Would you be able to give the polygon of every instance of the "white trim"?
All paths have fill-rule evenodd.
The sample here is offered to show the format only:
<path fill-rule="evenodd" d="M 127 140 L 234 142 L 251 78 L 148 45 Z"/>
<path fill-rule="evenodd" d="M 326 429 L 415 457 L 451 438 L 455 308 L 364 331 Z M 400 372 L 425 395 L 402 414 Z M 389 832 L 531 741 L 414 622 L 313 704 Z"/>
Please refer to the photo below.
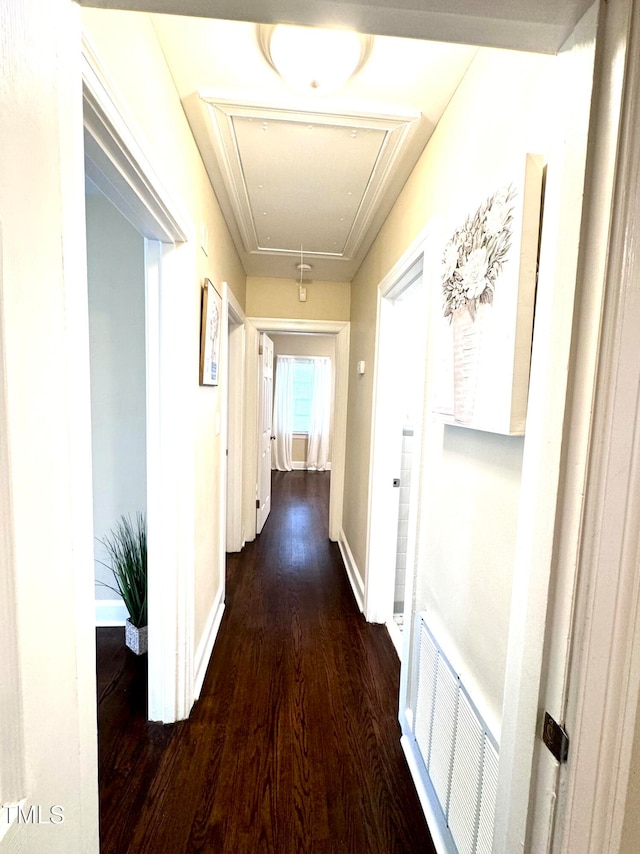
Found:
<path fill-rule="evenodd" d="M 3 276 L 0 272 L 0 470 L 3 474 L 0 480 L 0 563 L 3 567 L 0 580 L 0 683 L 15 688 L 0 692 L 0 717 L 4 732 L 4 745 L 11 745 L 0 766 L 0 804 L 3 798 L 14 798 L 24 791 L 25 761 L 23 730 L 24 726 L 22 702 L 20 687 L 21 683 L 18 627 L 16 613 L 16 604 L 14 512 L 11 482 L 13 474 L 7 398 L 7 373 L 5 347 L 5 310 Z M 0 271 L 3 265 L 2 250 L 2 236 L 0 233 Z M 3 826 L 0 841 L 7 828 Z"/>
<path fill-rule="evenodd" d="M 308 467 L 306 461 L 292 461 L 292 469 L 296 471 L 304 470 L 309 471 L 317 471 L 317 469 Z M 327 471 L 331 470 L 332 466 L 331 462 L 328 462 L 323 470 Z"/>
<path fill-rule="evenodd" d="M 258 334 L 262 332 L 270 333 L 303 332 L 309 334 L 332 334 L 336 336 L 332 461 L 332 472 L 330 490 L 329 525 L 329 536 L 332 541 L 338 541 L 342 522 L 343 500 L 346 453 L 346 435 L 348 391 L 350 323 L 346 321 L 304 320 L 277 318 L 247 317 L 246 322 L 247 344 L 245 416 L 245 438 L 244 519 L 246 540 L 253 540 L 256 535 L 255 509 L 257 474 L 257 368 Z"/>
<path fill-rule="evenodd" d="M 183 242 L 195 237 L 195 229 L 190 219 L 175 199 L 171 197 L 146 153 L 150 149 L 134 119 L 129 113 L 115 85 L 85 31 L 82 32 L 83 113 L 85 130 L 85 170 L 87 175 L 133 225 L 146 237 L 169 242 Z"/>
<path fill-rule="evenodd" d="M 403 276 L 426 250 L 426 246 L 429 239 L 438 227 L 435 220 L 424 227 L 392 267 L 378 284 L 378 291 L 382 298 L 387 297 Z"/>
<path fill-rule="evenodd" d="M 365 615 L 369 622 L 386 623 L 393 615 L 393 590 L 396 558 L 399 490 L 392 487 L 393 478 L 399 476 L 399 464 L 401 457 L 401 432 L 394 429 L 393 416 L 398 412 L 392 393 L 397 384 L 394 379 L 398 361 L 394 358 L 396 341 L 392 340 L 393 306 L 382 294 L 379 287 L 377 295 L 376 325 L 370 448 L 366 560 Z"/>
<path fill-rule="evenodd" d="M 602 231 L 588 240 L 584 235 L 583 204 L 593 70 L 597 9 L 594 5 L 557 58 L 558 82 L 555 110 L 565 124 L 558 126 L 549 158 L 541 241 L 539 282 L 536 301 L 527 420 L 523 454 L 500 735 L 500 756 L 493 852 L 550 851 L 557 792 L 553 775 L 558 766 L 540 738 L 545 707 L 562 723 L 563 676 L 567 661 L 567 638 L 570 633 L 573 593 L 585 457 L 573 453 L 582 441 L 589 405 L 574 419 L 570 418 L 572 375 L 576 373 L 575 336 L 578 325 L 592 326 L 594 319 L 589 310 L 582 316 L 577 303 L 585 289 L 580 267 L 586 244 L 602 247 Z M 602 213 L 608 210 L 607 200 L 601 200 Z M 582 368 L 593 371 L 587 358 Z M 557 624 L 554 612 L 564 617 Z"/>
<path fill-rule="evenodd" d="M 220 357 L 222 366 L 220 394 L 218 399 L 220 408 L 215 417 L 215 429 L 220 435 L 217 471 L 219 480 L 220 510 L 218 516 L 218 534 L 216 538 L 218 546 L 218 564 L 221 568 L 219 594 L 224 602 L 226 587 L 226 564 L 227 534 L 229 518 L 229 440 L 230 436 L 229 423 L 230 349 L 230 318 L 233 310 L 230 306 L 230 289 L 226 281 L 222 281 L 220 287 L 222 298 L 221 341 Z M 194 673 L 198 666 L 194 663 Z"/>
<path fill-rule="evenodd" d="M 623 823 L 638 810 L 637 787 L 633 780 L 640 711 L 640 593 L 638 571 L 640 516 L 638 485 L 640 478 L 640 352 L 636 341 L 640 312 L 638 300 L 640 221 L 637 204 L 640 187 L 640 5 L 633 0 L 608 3 L 601 43 L 603 71 L 594 103 L 596 119 L 589 172 L 588 225 L 601 239 L 584 241 L 583 269 L 600 273 L 604 262 L 604 291 L 598 275 L 586 275 L 584 302 L 592 308 L 585 318 L 579 312 L 581 348 L 588 348 L 595 334 L 597 370 L 582 406 L 593 404 L 593 417 L 589 424 L 589 462 L 581 540 L 567 711 L 567 725 L 572 741 L 568 764 L 561 769 L 562 782 L 558 832 L 552 850 L 569 854 L 614 854 L 622 849 Z M 602 306 L 602 327 L 589 325 L 590 316 Z M 601 237 L 608 225 L 610 238 L 607 245 Z M 578 393 L 582 380 L 578 363 Z M 610 118 L 620 116 L 620 124 Z"/>
<path fill-rule="evenodd" d="M 147 147 L 136 123 L 128 116 L 123 101 L 85 35 L 83 42 L 82 70 L 88 174 L 133 225 L 145 234 L 147 393 L 147 509 L 149 568 L 149 669 L 148 718 L 169 723 L 187 716 L 193 702 L 194 544 L 194 501 L 193 464 L 189 465 L 194 443 L 182 378 L 187 357 L 178 340 L 178 331 L 188 321 L 183 286 L 196 276 L 193 252 L 177 252 L 173 244 L 197 233 L 194 226 L 175 199 L 170 197 L 144 151 Z"/>
<path fill-rule="evenodd" d="M 113 627 L 124 626 L 128 615 L 124 602 L 120 599 L 95 599 L 95 613 L 96 627 Z"/>
<path fill-rule="evenodd" d="M 392 306 L 389 301 L 390 294 L 406 273 L 423 256 L 422 275 L 425 276 L 425 258 L 428 240 L 434 226 L 430 225 L 424 228 L 378 285 L 377 296 L 376 331 L 371 424 L 371 440 L 369 464 L 370 477 L 368 499 L 366 558 L 365 615 L 368 621 L 387 623 L 393 617 L 393 587 L 396 545 L 394 537 L 390 537 L 385 520 L 397 516 L 398 490 L 391 490 L 391 481 L 400 474 L 397 470 L 400 453 L 394 454 L 394 443 L 402 440 L 389 421 L 390 390 L 395 386 L 394 373 L 397 366 L 393 358 L 395 344 L 390 334 Z M 425 328 L 428 328 L 428 304 L 425 299 Z M 426 371 L 426 347 L 422 369 Z M 407 574 L 406 587 L 412 583 Z M 415 435 L 420 436 L 422 431 L 417 430 Z"/>
<path fill-rule="evenodd" d="M 360 611 L 364 612 L 364 586 L 361 574 L 356 564 L 355 560 L 344 531 L 341 528 L 338 539 L 338 545 L 344 564 L 349 582 L 357 604 Z"/>
<path fill-rule="evenodd" d="M 250 256 L 298 255 L 298 250 L 291 247 L 270 248 L 260 244 L 243 168 L 241 153 L 234 120 L 240 117 L 260 122 L 277 120 L 295 124 L 321 126 L 326 125 L 382 131 L 384 136 L 376 156 L 371 163 L 370 178 L 360 199 L 343 250 L 330 253 L 309 251 L 307 255 L 342 259 L 349 261 L 354 259 L 367 232 L 375 221 L 380 205 L 380 201 L 388 190 L 396 168 L 412 141 L 419 124 L 420 114 L 414 111 L 391 114 L 365 114 L 358 112 L 325 112 L 233 101 L 220 97 L 214 92 L 200 91 L 197 96 L 205 106 L 205 126 L 209 142 L 214 150 L 224 191 L 220 194 L 221 186 L 216 188 L 227 217 L 237 242 Z"/>
<path fill-rule="evenodd" d="M 222 589 L 216 598 L 209 614 L 203 634 L 195 654 L 194 667 L 194 700 L 199 699 L 202 687 L 225 609 L 225 605 Z"/>
<path fill-rule="evenodd" d="M 329 529 L 329 538 L 334 541 L 338 540 L 343 522 L 343 504 L 346 458 L 347 420 L 349 369 L 350 325 L 346 324 L 337 334 L 336 339 L 335 364 L 335 377 L 332 450 L 332 471 L 330 488 Z"/>
<path fill-rule="evenodd" d="M 232 290 L 225 281 L 224 285 L 227 287 L 227 294 L 229 317 L 233 324 L 243 324 L 246 318 L 245 313 L 239 301 Z"/>
<path fill-rule="evenodd" d="M 322 334 L 333 334 L 337 335 L 350 325 L 348 321 L 335 321 L 258 317 L 250 317 L 245 318 L 255 326 L 258 331 L 277 334 L 291 332 L 298 332 Z"/>
<path fill-rule="evenodd" d="M 258 432 L 258 399 L 259 393 L 258 378 L 259 332 L 248 317 L 245 321 L 245 338 L 246 350 L 245 365 L 243 443 L 244 447 L 242 480 L 243 480 L 243 522 L 244 540 L 249 541 L 255 540 L 257 527 L 256 508 L 258 468 L 257 464 Z"/>
<path fill-rule="evenodd" d="M 244 434 L 245 362 L 246 344 L 245 315 L 238 301 L 228 285 L 224 282 L 224 289 L 226 294 L 228 317 L 226 325 L 228 338 L 227 353 L 226 391 L 222 419 L 227 428 L 226 441 L 228 456 L 226 463 L 226 505 L 225 550 L 229 552 L 238 552 L 244 547 L 243 498 Z"/>
<path fill-rule="evenodd" d="M 441 810 L 435 808 L 429 795 L 420 768 L 420 759 L 419 749 L 414 738 L 405 734 L 401 735 L 401 745 L 405 754 L 410 773 L 416 789 L 427 823 L 432 840 L 437 854 L 455 854 L 455 850 L 451 847 L 446 834 L 446 827 Z"/>

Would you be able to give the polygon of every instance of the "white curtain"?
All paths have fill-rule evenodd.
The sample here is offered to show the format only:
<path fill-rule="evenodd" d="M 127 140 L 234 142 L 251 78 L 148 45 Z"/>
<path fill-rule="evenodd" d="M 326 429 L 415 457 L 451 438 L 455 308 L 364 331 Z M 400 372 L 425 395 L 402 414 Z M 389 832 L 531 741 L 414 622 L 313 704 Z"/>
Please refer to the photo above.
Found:
<path fill-rule="evenodd" d="M 275 440 L 272 444 L 272 469 L 283 471 L 292 471 L 292 463 L 294 403 L 293 384 L 293 366 L 295 358 L 287 356 L 276 356 L 275 386 L 273 420 L 273 433 Z"/>
<path fill-rule="evenodd" d="M 313 359 L 314 368 L 313 391 L 309 427 L 307 459 L 306 463 L 307 469 L 321 471 L 325 470 L 329 461 L 329 444 L 332 390 L 332 378 L 331 359 L 327 357 L 317 357 Z"/>

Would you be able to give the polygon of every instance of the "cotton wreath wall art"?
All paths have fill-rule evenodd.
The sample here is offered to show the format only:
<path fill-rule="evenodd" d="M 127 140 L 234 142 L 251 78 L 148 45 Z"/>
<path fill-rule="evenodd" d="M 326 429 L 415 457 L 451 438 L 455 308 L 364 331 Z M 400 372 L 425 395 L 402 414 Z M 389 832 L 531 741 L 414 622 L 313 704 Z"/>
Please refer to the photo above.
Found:
<path fill-rule="evenodd" d="M 525 426 L 535 294 L 542 179 L 542 157 L 527 154 L 520 169 L 515 169 L 476 205 L 449 231 L 443 247 L 435 297 L 435 395 L 434 410 L 437 416 L 448 423 L 504 434 L 523 434 Z"/>

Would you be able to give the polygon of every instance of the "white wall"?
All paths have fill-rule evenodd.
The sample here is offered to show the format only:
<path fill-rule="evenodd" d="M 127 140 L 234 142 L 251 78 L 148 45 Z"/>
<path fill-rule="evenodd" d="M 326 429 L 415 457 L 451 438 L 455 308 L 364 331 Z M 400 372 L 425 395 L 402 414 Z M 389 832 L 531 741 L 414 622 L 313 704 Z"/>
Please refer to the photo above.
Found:
<path fill-rule="evenodd" d="M 355 378 L 355 364 L 360 358 L 372 364 L 375 349 L 376 286 L 428 224 L 437 230 L 445 222 L 457 219 L 467 199 L 484 199 L 487 187 L 503 178 L 506 166 L 527 153 L 542 153 L 554 182 L 564 182 L 565 145 L 583 154 L 586 135 L 586 110 L 567 129 L 563 124 L 571 84 L 580 96 L 590 78 L 567 81 L 557 57 L 494 51 L 479 51 L 352 284 L 352 344 L 344 531 L 359 569 L 366 578 L 367 506 L 368 483 L 366 477 L 371 437 L 372 375 Z M 505 678 L 523 449 L 523 440 L 434 424 L 429 431 L 424 457 L 423 497 L 418 556 L 417 608 L 425 609 L 441 634 L 439 639 L 455 665 L 478 691 L 482 710 L 500 728 Z M 554 264 L 555 241 L 549 232 L 548 262 Z M 551 276 L 540 283 L 540 288 L 552 291 L 556 283 Z M 545 212 L 545 217 L 557 216 L 555 198 Z M 565 248 L 575 261 L 578 241 Z"/>
<path fill-rule="evenodd" d="M 99 540 L 111 531 L 122 513 L 135 517 L 136 512 L 146 512 L 146 394 L 144 242 L 142 237 L 101 193 L 95 192 L 87 195 L 86 204 L 91 383 L 93 488 L 96 580 L 114 584 L 113 575 L 102 563 L 109 561 L 106 550 Z M 106 587 L 96 583 L 96 599 L 120 598 Z"/>
<path fill-rule="evenodd" d="M 3 316 L 5 411 L 0 418 L 9 438 L 8 465 L 1 478 L 11 497 L 11 522 L 0 534 L 10 540 L 8 569 L 16 584 L 11 604 L 19 628 L 18 654 L 21 684 L 24 786 L 27 808 L 40 804 L 44 823 L 14 825 L 2 842 L 2 852 L 63 854 L 98 851 L 98 823 L 95 652 L 90 430 L 89 359 L 83 198 L 84 193 L 79 21 L 77 6 L 64 0 L 14 0 L 0 4 L 0 115 L 0 223 L 0 312 Z M 54 826 L 46 822 L 51 805 L 63 806 L 65 822 Z M 4 769 L 7 757 L 2 753 L 0 763 Z M 2 689 L 18 690 L 15 683 Z"/>
<path fill-rule="evenodd" d="M 481 708 L 497 730 L 500 722 L 503 697 L 522 464 L 523 438 L 508 437 L 461 428 L 432 424 L 425 447 L 424 496 L 421 544 L 416 589 L 416 607 L 427 612 L 427 621 Z"/>

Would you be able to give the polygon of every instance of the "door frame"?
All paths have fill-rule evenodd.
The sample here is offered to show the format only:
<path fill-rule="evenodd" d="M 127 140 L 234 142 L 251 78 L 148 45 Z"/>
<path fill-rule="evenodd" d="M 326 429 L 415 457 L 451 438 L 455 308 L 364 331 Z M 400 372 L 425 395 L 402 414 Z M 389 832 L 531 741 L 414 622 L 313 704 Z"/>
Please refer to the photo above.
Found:
<path fill-rule="evenodd" d="M 603 8 L 599 41 L 601 73 L 594 99 L 593 129 L 588 163 L 582 264 L 584 283 L 576 313 L 579 320 L 574 348 L 574 366 L 569 411 L 568 472 L 576 456 L 586 458 L 579 482 L 569 474 L 566 483 L 586 496 L 580 518 L 574 582 L 575 603 L 568 642 L 572 648 L 561 710 L 571 739 L 569 761 L 558 768 L 559 799 L 552 851 L 564 854 L 613 854 L 622 848 L 625 817 L 637 812 L 639 798 L 633 776 L 640 725 L 640 580 L 637 573 L 640 548 L 640 410 L 640 351 L 636 343 L 640 314 L 637 283 L 640 279 L 640 218 L 636 204 L 640 190 L 640 4 L 635 0 L 617 0 Z"/>
<path fill-rule="evenodd" d="M 396 513 L 396 501 L 389 488 L 397 463 L 389 455 L 390 428 L 388 415 L 390 392 L 394 385 L 393 364 L 394 344 L 390 313 L 393 309 L 389 297 L 405 275 L 422 257 L 422 274 L 427 292 L 427 258 L 430 248 L 429 239 L 433 226 L 422 231 L 378 285 L 377 296 L 375 355 L 374 365 L 370 464 L 370 481 L 368 502 L 366 562 L 366 580 L 364 594 L 364 614 L 369 622 L 386 623 L 392 618 L 390 593 L 393 583 L 393 574 L 390 570 L 395 554 L 395 542 L 391 541 L 385 521 Z M 413 583 L 410 568 L 413 559 L 408 554 L 406 581 L 407 587 Z M 428 329 L 428 302 L 425 298 L 425 329 Z M 419 452 L 415 464 L 419 469 Z M 409 633 L 404 633 L 405 642 Z M 427 355 L 425 343 L 425 365 Z"/>
<path fill-rule="evenodd" d="M 245 391 L 246 316 L 240 304 L 227 284 L 223 283 L 223 299 L 227 313 L 227 322 L 223 325 L 227 328 L 226 362 L 228 366 L 226 400 L 224 404 L 223 421 L 227 426 L 226 503 L 225 552 L 240 552 L 245 544 L 242 505 L 243 473 L 244 419 L 243 415 Z"/>
<path fill-rule="evenodd" d="M 338 541 L 342 523 L 343 499 L 345 469 L 350 325 L 349 321 L 302 320 L 278 318 L 247 317 L 246 322 L 246 386 L 244 477 L 243 504 L 244 529 L 247 541 L 255 539 L 256 533 L 255 501 L 256 497 L 258 446 L 258 414 L 257 399 L 258 377 L 258 343 L 260 333 L 285 333 L 330 334 L 336 336 L 336 350 L 334 403 L 334 418 L 329 517 L 329 536 L 332 541 Z"/>
<path fill-rule="evenodd" d="M 258 380 L 258 416 L 257 435 L 258 441 L 256 503 L 256 534 L 261 533 L 270 514 L 271 506 L 271 458 L 273 406 L 274 364 L 274 345 L 273 341 L 266 332 L 261 332 L 259 337 Z M 265 395 L 265 380 L 270 380 L 268 391 Z"/>
<path fill-rule="evenodd" d="M 142 137 L 109 83 L 109 76 L 84 32 L 82 44 L 82 70 L 86 174 L 145 238 L 147 405 L 147 515 L 149 566 L 148 593 L 149 630 L 148 719 L 170 722 L 187 717 L 193 703 L 193 537 L 188 535 L 194 524 L 193 492 L 185 466 L 188 455 L 179 419 L 181 393 L 178 367 L 182 359 L 175 335 L 175 319 L 184 313 L 183 284 L 195 276 L 193 253 L 180 249 L 195 235 L 195 227 L 178 202 L 169 194 L 143 148 Z"/>

